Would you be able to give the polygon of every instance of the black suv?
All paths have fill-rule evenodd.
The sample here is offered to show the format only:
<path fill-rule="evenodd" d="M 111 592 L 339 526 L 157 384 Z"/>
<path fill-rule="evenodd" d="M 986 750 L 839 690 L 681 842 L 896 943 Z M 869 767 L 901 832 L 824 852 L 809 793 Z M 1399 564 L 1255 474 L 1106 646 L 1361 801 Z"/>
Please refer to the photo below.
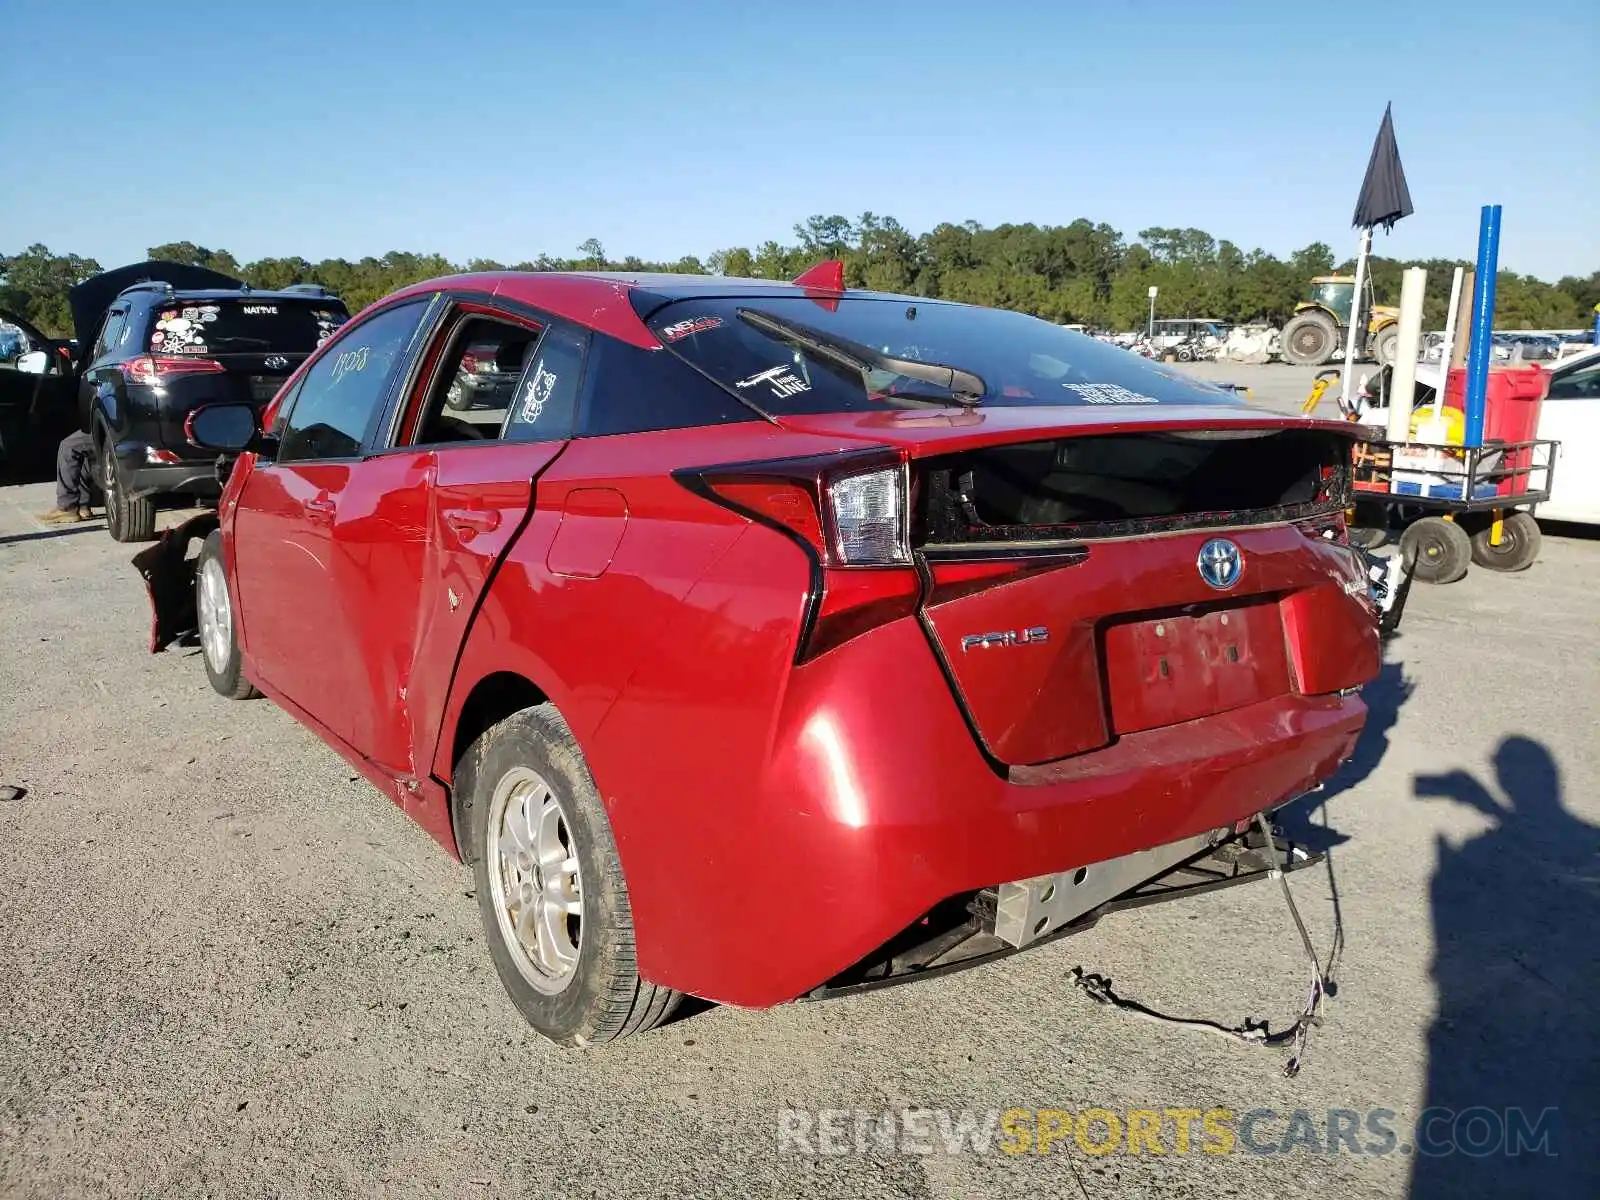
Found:
<path fill-rule="evenodd" d="M 119 542 L 153 539 L 158 496 L 176 493 L 207 501 L 221 493 L 215 455 L 191 447 L 184 431 L 187 415 L 201 402 L 238 401 L 265 408 L 288 376 L 350 316 L 341 299 L 317 285 L 295 285 L 278 291 L 255 291 L 244 283 L 204 269 L 164 263 L 145 263 L 100 275 L 72 289 L 70 299 L 84 355 L 78 384 L 83 427 L 94 436 L 98 481 L 105 494 L 108 529 Z"/>

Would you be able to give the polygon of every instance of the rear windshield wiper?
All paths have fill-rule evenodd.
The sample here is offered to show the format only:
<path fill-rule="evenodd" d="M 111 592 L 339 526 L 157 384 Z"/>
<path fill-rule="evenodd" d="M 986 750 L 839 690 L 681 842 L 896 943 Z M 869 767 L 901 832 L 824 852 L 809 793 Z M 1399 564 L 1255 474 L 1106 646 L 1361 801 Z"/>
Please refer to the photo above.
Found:
<path fill-rule="evenodd" d="M 820 358 L 861 374 L 864 388 L 869 372 L 883 372 L 930 384 L 948 393 L 952 402 L 970 407 L 978 406 L 987 388 L 984 380 L 975 373 L 955 367 L 886 355 L 854 341 L 836 337 L 760 310 L 741 308 L 736 311 L 740 319 L 760 331 Z M 943 403 L 936 398 L 901 395 L 896 399 Z"/>
<path fill-rule="evenodd" d="M 273 344 L 271 339 L 241 335 L 234 335 L 208 339 L 209 344 L 214 347 L 220 345 L 247 345 L 271 348 Z"/>

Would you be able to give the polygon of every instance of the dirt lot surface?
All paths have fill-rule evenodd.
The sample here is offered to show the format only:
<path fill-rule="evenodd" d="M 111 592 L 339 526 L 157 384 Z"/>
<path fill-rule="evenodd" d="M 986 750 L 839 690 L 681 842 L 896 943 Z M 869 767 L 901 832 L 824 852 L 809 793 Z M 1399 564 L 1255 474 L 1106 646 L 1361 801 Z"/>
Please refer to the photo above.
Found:
<path fill-rule="evenodd" d="M 482 943 L 470 876 L 309 733 L 268 702 L 227 703 L 209 689 L 195 650 L 146 654 L 147 610 L 138 576 L 102 524 L 48 531 L 30 517 L 51 495 L 41 484 L 0 489 L 0 779 L 27 792 L 0 805 L 0 1196 L 422 1196 L 1289 1197 L 1600 1195 L 1600 1162 L 1588 1127 L 1600 1092 L 1600 980 L 1593 940 L 1600 923 L 1600 693 L 1596 680 L 1600 541 L 1551 536 L 1532 570 L 1417 589 L 1381 679 L 1367 691 L 1373 717 L 1357 757 L 1327 791 L 1295 806 L 1290 825 L 1334 840 L 1329 863 L 1290 878 L 1320 953 L 1343 931 L 1333 996 L 1297 1079 L 1282 1076 L 1283 1053 L 1098 1008 L 1069 984 L 1074 964 L 1111 976 L 1120 992 L 1168 1012 L 1284 1027 L 1305 1000 L 1306 965 L 1276 886 L 1268 881 L 1111 918 L 1083 935 L 955 976 L 831 1002 L 751 1012 L 712 1008 L 609 1050 L 561 1053 L 530 1034 L 503 996 Z M 1045 1109 L 1050 1130 L 1085 1109 L 1232 1109 L 1230 1153 L 1195 1129 L 1185 1154 L 1167 1117 L 1156 1144 L 1089 1154 L 1070 1133 L 1048 1153 L 1006 1154 L 1003 1129 L 980 1151 L 923 1153 L 946 1123 L 1010 1108 Z M 930 1109 L 933 1134 L 885 1145 L 818 1110 Z M 1212 378 L 1255 379 L 1259 396 L 1292 405 L 1310 385 L 1285 368 L 1208 368 Z M 1415 1122 L 1428 1106 L 1444 1106 L 1427 1145 L 1493 1146 L 1486 1154 L 1417 1155 Z M 1520 1106 L 1545 1149 L 1505 1154 L 1506 1109 Z M 1332 1154 L 1316 1152 L 1346 1117 L 1360 1122 Z M 808 1133 L 803 1146 L 779 1143 L 784 1122 Z"/>

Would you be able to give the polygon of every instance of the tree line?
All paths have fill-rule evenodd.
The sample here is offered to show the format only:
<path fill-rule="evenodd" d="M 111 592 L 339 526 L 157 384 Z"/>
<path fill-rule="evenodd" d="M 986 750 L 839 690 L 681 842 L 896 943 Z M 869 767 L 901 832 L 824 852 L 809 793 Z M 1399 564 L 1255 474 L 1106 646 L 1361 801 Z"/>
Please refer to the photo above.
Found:
<path fill-rule="evenodd" d="M 794 227 L 792 241 L 732 248 L 670 262 L 647 262 L 633 255 L 613 260 L 598 239 L 587 239 L 570 259 L 547 256 L 510 264 L 482 258 L 456 264 L 440 255 L 398 251 L 358 260 L 273 257 L 242 263 L 231 253 L 181 241 L 150 247 L 148 257 L 210 267 L 267 290 L 298 282 L 319 283 L 341 296 L 352 311 L 418 280 L 464 271 L 501 269 L 658 271 L 789 279 L 824 257 L 843 259 L 848 286 L 1015 309 L 1055 322 L 1118 330 L 1143 328 L 1149 313 L 1148 287 L 1157 286 L 1156 316 L 1285 323 L 1315 275 L 1353 272 L 1353 260 L 1338 261 L 1327 243 L 1315 242 L 1282 259 L 1259 249 L 1247 251 L 1198 229 L 1148 228 L 1131 241 L 1109 225 L 1080 219 L 1066 225 L 947 223 L 914 235 L 893 218 L 868 212 L 853 220 L 839 215 L 811 217 Z M 97 261 L 36 245 L 0 258 L 0 303 L 55 337 L 71 334 L 66 289 L 102 269 Z M 1496 328 L 1586 328 L 1600 299 L 1600 271 L 1550 282 L 1504 270 L 1497 277 Z M 1453 269 L 1471 262 L 1434 259 L 1415 263 L 1377 256 L 1370 261 L 1377 303 L 1398 304 L 1401 274 L 1406 266 L 1423 266 L 1429 271 L 1424 328 L 1443 327 Z"/>

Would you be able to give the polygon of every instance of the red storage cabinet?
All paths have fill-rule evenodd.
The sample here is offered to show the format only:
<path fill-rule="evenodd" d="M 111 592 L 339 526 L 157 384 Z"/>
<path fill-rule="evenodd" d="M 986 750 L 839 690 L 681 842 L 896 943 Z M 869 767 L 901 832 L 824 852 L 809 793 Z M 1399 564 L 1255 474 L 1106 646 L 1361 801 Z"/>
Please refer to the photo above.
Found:
<path fill-rule="evenodd" d="M 1517 366 L 1490 366 L 1485 395 L 1484 446 L 1493 442 L 1514 443 L 1530 442 L 1536 438 L 1542 404 L 1548 390 L 1550 374 L 1538 363 Z M 1457 367 L 1448 373 L 1444 405 L 1465 412 L 1466 369 Z M 1498 481 L 1499 495 L 1514 495 L 1527 489 L 1528 477 L 1524 474 L 1515 474 Z M 1532 465 L 1532 451 L 1526 449 L 1507 453 L 1504 467 L 1524 470 Z"/>

